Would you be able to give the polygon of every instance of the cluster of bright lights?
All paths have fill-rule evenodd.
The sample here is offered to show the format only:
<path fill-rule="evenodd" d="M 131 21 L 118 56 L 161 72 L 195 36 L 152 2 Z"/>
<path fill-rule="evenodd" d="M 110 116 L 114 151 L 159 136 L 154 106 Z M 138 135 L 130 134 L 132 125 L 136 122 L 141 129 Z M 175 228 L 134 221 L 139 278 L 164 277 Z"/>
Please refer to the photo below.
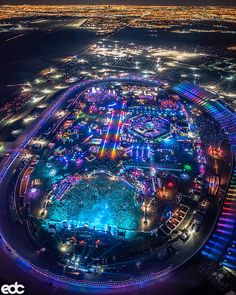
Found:
<path fill-rule="evenodd" d="M 217 224 L 216 229 L 202 252 L 202 254 L 214 260 L 221 261 L 223 266 L 236 270 L 235 258 L 230 250 L 228 250 L 235 246 L 235 227 L 232 225 L 235 224 L 235 209 L 236 199 L 235 195 L 236 187 L 236 168 L 234 165 L 233 175 L 229 184 L 229 188 L 227 194 L 219 220 Z M 228 138 L 231 144 L 234 155 L 236 158 L 236 140 L 235 136 L 236 130 L 236 115 L 230 111 L 223 105 L 216 101 L 211 103 L 208 101 L 215 97 L 214 95 L 196 87 L 188 83 L 185 82 L 172 88 L 185 97 L 197 104 L 205 108 L 206 111 L 219 122 L 222 128 L 227 131 Z M 201 165 L 199 169 L 202 169 Z"/>
<path fill-rule="evenodd" d="M 153 272 L 149 274 L 143 275 L 139 277 L 117 282 L 113 281 L 97 281 L 77 280 L 69 278 L 65 276 L 57 275 L 37 267 L 27 260 L 17 254 L 15 250 L 9 246 L 3 238 L 4 246 L 10 248 L 12 255 L 14 255 L 20 263 L 25 265 L 38 273 L 51 279 L 82 287 L 107 288 L 119 288 L 143 284 L 157 279 L 166 275 L 171 272 L 172 268 L 171 265 L 162 271 L 157 272 Z M 60 97 L 58 101 L 54 107 L 50 109 L 44 119 L 45 120 L 50 117 L 52 113 L 54 113 L 59 106 L 74 90 L 79 88 L 77 85 L 67 91 L 64 95 Z M 109 122 L 107 131 L 104 139 L 100 156 L 104 155 L 106 146 L 110 137 L 110 130 L 113 123 L 114 112 L 112 112 Z M 223 120 L 218 109 L 214 107 L 209 103 L 205 102 L 200 102 L 214 117 L 218 119 Z M 115 135 L 115 141 L 113 147 L 115 150 L 117 146 L 115 142 L 119 140 L 120 129 L 122 125 L 122 119 L 124 114 L 122 110 L 119 114 L 119 118 Z M 18 151 L 10 157 L 8 161 L 8 165 L 0 172 L 1 182 L 7 170 L 12 164 L 18 155 Z M 43 121 L 41 121 L 37 126 L 36 130 L 32 130 L 32 131 L 22 144 L 21 148 L 26 145 L 28 141 L 35 133 L 40 128 Z M 235 199 L 235 183 L 233 183 L 227 201 L 231 201 Z M 229 216 L 232 210 L 227 210 L 227 205 L 224 209 L 224 214 Z M 80 87 L 90 83 L 87 81 L 80 84 Z M 229 234 L 229 230 L 222 230 L 228 234 Z M 191 170 L 186 165 L 185 170 Z M 234 141 L 235 143 L 235 138 L 230 139 Z M 222 121 L 222 125 L 226 123 Z M 113 155 L 115 158 L 115 151 Z"/>

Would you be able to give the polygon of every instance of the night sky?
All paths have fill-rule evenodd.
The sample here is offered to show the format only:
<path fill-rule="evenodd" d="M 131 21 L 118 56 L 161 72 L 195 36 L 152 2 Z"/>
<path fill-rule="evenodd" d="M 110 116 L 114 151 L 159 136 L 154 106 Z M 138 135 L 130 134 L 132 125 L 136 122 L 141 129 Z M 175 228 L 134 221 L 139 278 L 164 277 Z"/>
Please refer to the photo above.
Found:
<path fill-rule="evenodd" d="M 69 4 L 98 4 L 96 5 L 103 4 L 107 4 L 112 5 L 117 4 L 122 4 L 143 5 L 188 5 L 193 6 L 202 5 L 206 6 L 211 5 L 229 6 L 230 5 L 236 6 L 236 0 L 0 0 L 0 4 L 51 4 Z"/>

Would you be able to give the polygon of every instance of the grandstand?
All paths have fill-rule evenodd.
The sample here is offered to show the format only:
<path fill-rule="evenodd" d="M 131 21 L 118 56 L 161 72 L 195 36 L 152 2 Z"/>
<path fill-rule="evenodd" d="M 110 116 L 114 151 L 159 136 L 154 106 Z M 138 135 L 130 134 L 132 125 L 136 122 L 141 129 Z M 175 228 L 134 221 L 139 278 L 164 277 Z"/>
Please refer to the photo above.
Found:
<path fill-rule="evenodd" d="M 208 101 L 217 97 L 215 95 L 203 89 L 188 82 L 184 82 L 172 88 L 172 90 L 178 94 L 200 105 L 217 120 L 228 136 L 229 141 L 231 145 L 234 164 L 232 170 L 232 174 L 225 198 L 223 204 L 217 223 L 213 232 L 202 251 L 202 254 L 213 260 L 217 261 L 224 266 L 236 271 L 236 167 L 235 163 L 236 155 L 236 115 L 220 103 L 218 101 L 210 102 Z"/>
<path fill-rule="evenodd" d="M 206 101 L 217 98 L 217 95 L 205 90 L 205 89 L 195 85 L 187 81 L 185 81 L 173 87 L 172 90 L 176 92 L 178 94 L 196 103 L 200 103 L 202 99 L 203 100 Z"/>

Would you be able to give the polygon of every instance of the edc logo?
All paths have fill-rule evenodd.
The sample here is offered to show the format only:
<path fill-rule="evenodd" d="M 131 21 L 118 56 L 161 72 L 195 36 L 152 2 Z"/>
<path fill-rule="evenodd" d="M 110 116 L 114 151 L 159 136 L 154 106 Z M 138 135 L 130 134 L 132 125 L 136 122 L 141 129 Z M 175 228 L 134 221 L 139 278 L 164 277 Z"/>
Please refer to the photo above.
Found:
<path fill-rule="evenodd" d="M 15 282 L 15 284 L 10 284 L 12 285 L 5 284 L 1 286 L 1 293 L 4 294 L 23 294 L 25 292 L 25 288 L 24 285 L 20 284 L 17 283 L 19 282 Z"/>

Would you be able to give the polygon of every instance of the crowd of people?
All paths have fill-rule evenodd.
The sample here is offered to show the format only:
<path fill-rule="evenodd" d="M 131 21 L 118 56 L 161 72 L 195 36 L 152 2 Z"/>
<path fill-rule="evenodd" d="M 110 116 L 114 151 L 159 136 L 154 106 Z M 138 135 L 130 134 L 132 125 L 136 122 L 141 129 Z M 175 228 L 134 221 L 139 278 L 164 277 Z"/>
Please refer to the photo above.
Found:
<path fill-rule="evenodd" d="M 48 218 L 52 220 L 59 221 L 72 220 L 77 221 L 77 226 L 82 226 L 87 223 L 89 227 L 94 227 L 102 230 L 108 226 L 112 226 L 129 230 L 138 230 L 140 223 L 140 219 L 143 214 L 139 206 L 136 206 L 135 199 L 135 191 L 122 181 L 103 174 L 97 174 L 81 179 L 78 185 L 69 190 L 60 201 L 55 201 L 49 205 Z"/>

